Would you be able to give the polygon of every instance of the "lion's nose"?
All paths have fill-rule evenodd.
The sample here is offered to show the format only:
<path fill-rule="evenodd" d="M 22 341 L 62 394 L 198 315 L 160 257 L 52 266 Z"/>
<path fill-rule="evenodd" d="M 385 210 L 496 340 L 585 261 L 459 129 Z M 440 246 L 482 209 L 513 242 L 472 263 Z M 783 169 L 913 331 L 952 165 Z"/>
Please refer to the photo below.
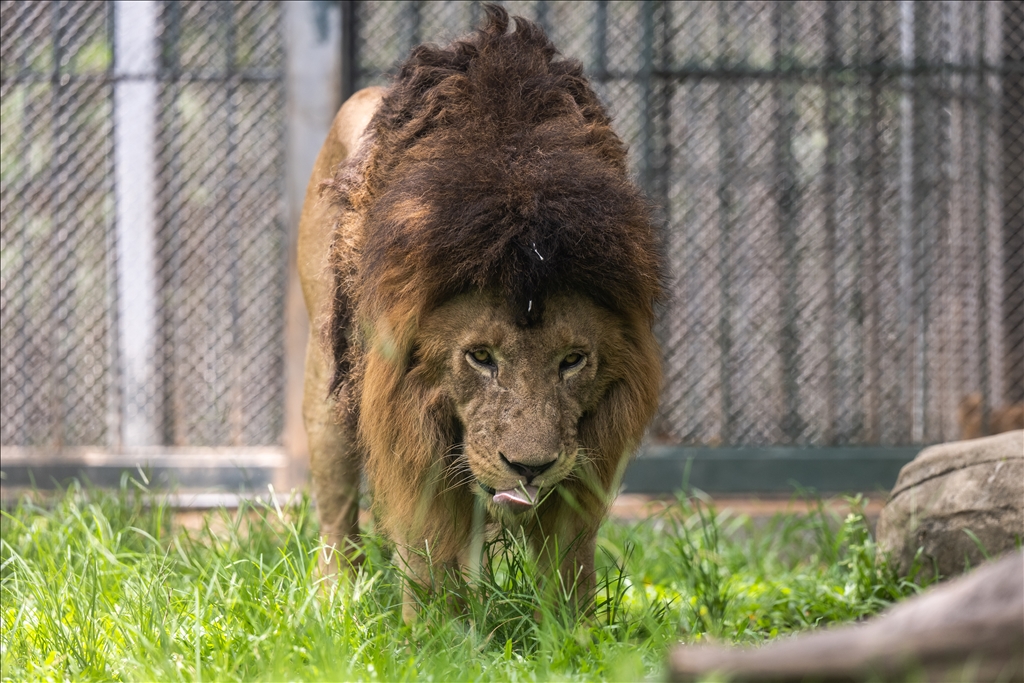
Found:
<path fill-rule="evenodd" d="M 533 479 L 549 469 L 554 465 L 557 460 L 557 456 L 551 460 L 545 463 L 535 464 L 526 464 L 508 460 L 503 453 L 499 453 L 502 462 L 519 475 L 523 477 L 530 483 Z"/>

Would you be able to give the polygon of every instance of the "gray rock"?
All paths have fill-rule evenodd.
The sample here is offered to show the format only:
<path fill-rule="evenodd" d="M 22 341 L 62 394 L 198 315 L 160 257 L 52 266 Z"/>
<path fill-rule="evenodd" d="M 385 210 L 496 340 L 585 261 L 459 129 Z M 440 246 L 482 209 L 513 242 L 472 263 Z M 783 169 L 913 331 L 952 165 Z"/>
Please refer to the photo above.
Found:
<path fill-rule="evenodd" d="M 975 566 L 984 561 L 986 555 L 995 556 L 1019 546 L 1024 530 L 1024 430 L 989 437 L 937 445 L 924 449 L 914 460 L 903 467 L 888 502 L 881 512 L 876 533 L 879 548 L 897 561 L 902 574 L 909 573 L 916 553 L 921 549 L 921 578 L 928 576 L 936 569 L 942 577 L 963 573 L 966 566 Z"/>
<path fill-rule="evenodd" d="M 679 646 L 670 654 L 670 679 L 676 681 L 727 680 L 733 683 L 773 681 L 777 683 L 859 681 L 926 681 L 936 683 L 972 682 L 977 683 L 1019 683 L 1024 681 L 1024 554 L 1014 551 L 1001 560 L 987 563 L 965 576 L 935 586 L 863 623 L 801 634 L 772 642 L 762 647 Z"/>

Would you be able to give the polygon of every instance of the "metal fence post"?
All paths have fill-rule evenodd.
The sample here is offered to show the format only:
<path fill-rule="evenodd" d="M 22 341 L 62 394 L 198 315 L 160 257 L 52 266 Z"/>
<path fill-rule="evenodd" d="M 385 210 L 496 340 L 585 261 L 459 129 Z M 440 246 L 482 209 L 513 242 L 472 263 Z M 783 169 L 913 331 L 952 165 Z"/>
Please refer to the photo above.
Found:
<path fill-rule="evenodd" d="M 340 97 L 342 102 L 355 92 L 358 79 L 358 65 L 356 60 L 357 54 L 358 28 L 356 24 L 356 2 L 352 0 L 342 0 L 339 4 L 341 12 L 340 23 L 340 44 L 337 52 L 340 56 Z"/>
<path fill-rule="evenodd" d="M 114 128 L 118 313 L 118 343 L 122 367 L 123 418 L 121 435 L 122 449 L 159 445 L 158 422 L 151 395 L 156 376 L 154 364 L 157 328 L 157 304 L 155 248 L 155 153 L 157 38 L 158 3 L 153 0 L 132 1 L 116 0 L 114 4 L 114 67 L 116 79 L 114 87 Z"/>
<path fill-rule="evenodd" d="M 1005 283 L 1003 305 L 1004 327 L 1006 331 L 1006 402 L 1013 403 L 1024 401 L 1024 1 L 1004 2 L 1003 11 L 1003 60 L 1006 67 L 1001 101 L 1002 111 L 1003 196 L 1003 246 Z"/>
<path fill-rule="evenodd" d="M 314 163 L 341 102 L 344 64 L 342 58 L 342 13 L 336 3 L 303 0 L 284 4 L 288 114 L 287 119 L 287 204 L 289 268 L 285 308 L 285 414 L 283 443 L 288 456 L 287 481 L 280 482 L 282 486 L 296 486 L 305 482 L 308 465 L 308 448 L 301 413 L 304 364 L 308 327 L 307 314 L 299 284 L 296 266 L 296 244 L 298 223 L 307 186 Z"/>

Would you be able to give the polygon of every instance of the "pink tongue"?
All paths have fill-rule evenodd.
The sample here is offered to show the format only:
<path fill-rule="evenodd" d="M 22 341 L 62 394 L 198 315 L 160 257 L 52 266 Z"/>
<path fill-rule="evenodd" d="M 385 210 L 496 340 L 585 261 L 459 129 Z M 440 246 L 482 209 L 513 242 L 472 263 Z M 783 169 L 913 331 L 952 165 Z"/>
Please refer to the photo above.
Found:
<path fill-rule="evenodd" d="M 520 510 L 532 507 L 537 500 L 539 489 L 535 486 L 523 486 L 518 488 L 501 491 L 496 492 L 492 499 L 495 504 L 507 506 L 507 507 Z"/>

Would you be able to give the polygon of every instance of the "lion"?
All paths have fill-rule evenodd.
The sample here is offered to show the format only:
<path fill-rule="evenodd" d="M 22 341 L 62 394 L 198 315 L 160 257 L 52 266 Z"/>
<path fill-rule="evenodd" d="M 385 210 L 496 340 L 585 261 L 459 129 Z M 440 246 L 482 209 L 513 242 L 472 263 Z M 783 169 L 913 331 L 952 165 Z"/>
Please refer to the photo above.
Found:
<path fill-rule="evenodd" d="M 961 431 L 961 439 L 973 439 L 1020 429 L 1024 429 L 1024 403 L 1019 403 L 1004 407 L 990 410 L 986 421 L 985 404 L 981 392 L 972 392 L 964 397 L 958 405 L 958 420 Z"/>
<path fill-rule="evenodd" d="M 627 464 L 656 409 L 661 383 L 660 351 L 651 327 L 663 289 L 663 244 L 646 199 L 628 176 L 626 150 L 577 61 L 562 58 L 538 25 L 488 5 L 483 27 L 446 47 L 422 45 L 414 49 L 389 87 L 361 89 L 341 107 L 315 164 L 299 226 L 298 269 L 312 326 L 307 351 L 303 414 L 309 440 L 313 491 L 325 543 L 349 559 L 357 554 L 360 474 L 369 484 L 376 528 L 391 540 L 408 577 L 403 617 L 415 619 L 414 583 L 430 591 L 439 568 L 464 574 L 480 563 L 481 537 L 504 526 L 524 535 L 545 574 L 569 589 L 576 606 L 593 598 L 595 537 Z"/>

